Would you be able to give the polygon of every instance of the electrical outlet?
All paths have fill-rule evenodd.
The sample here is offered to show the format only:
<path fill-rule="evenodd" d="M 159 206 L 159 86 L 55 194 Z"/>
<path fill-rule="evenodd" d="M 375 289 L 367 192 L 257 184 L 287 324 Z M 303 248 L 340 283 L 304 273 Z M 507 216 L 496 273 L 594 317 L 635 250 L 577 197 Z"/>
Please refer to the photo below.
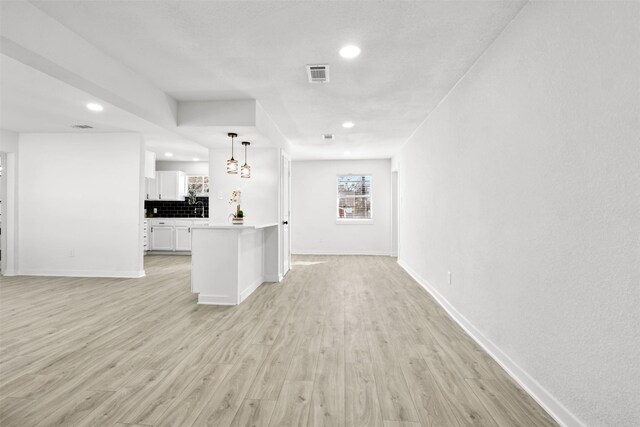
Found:
<path fill-rule="evenodd" d="M 221 192 L 218 193 L 218 198 L 219 200 L 223 200 L 223 193 Z"/>
<path fill-rule="evenodd" d="M 452 283 L 452 273 L 450 272 L 448 272 L 448 284 L 451 285 Z"/>
<path fill-rule="evenodd" d="M 68 256 L 69 257 L 75 257 L 75 251 L 76 250 L 72 249 L 70 251 L 69 249 Z"/>

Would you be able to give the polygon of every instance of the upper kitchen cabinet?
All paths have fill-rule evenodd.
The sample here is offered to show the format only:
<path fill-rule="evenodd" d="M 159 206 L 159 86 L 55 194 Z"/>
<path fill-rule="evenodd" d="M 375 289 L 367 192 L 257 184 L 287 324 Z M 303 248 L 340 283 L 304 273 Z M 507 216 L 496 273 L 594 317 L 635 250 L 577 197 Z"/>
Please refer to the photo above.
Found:
<path fill-rule="evenodd" d="M 145 178 L 145 184 L 146 200 L 157 200 L 159 199 L 158 194 L 158 190 L 159 190 L 158 186 L 157 179 L 155 179 L 155 173 L 153 178 Z"/>
<path fill-rule="evenodd" d="M 158 196 L 158 200 L 179 200 L 183 201 L 187 193 L 187 182 L 185 173 L 181 171 L 158 171 L 156 174 L 156 183 Z"/>
<path fill-rule="evenodd" d="M 187 193 L 187 179 L 185 173 L 181 171 L 159 171 L 155 173 L 154 178 L 145 178 L 146 189 L 146 200 L 154 200 L 183 201 Z"/>
<path fill-rule="evenodd" d="M 145 178 L 155 179 L 156 169 L 156 153 L 149 151 L 145 151 Z"/>

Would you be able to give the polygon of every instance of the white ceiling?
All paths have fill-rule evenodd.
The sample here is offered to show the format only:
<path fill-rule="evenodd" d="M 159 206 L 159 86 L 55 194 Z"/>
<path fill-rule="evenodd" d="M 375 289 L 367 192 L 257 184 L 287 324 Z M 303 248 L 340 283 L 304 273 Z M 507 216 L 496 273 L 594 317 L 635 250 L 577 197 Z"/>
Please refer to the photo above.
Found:
<path fill-rule="evenodd" d="M 84 124 L 94 127 L 93 131 L 104 132 L 114 132 L 133 131 L 138 132 L 157 131 L 158 127 L 114 106 L 110 106 L 100 113 L 92 112 L 85 108 L 86 103 L 98 101 L 104 105 L 104 102 L 72 86 L 62 82 L 29 66 L 4 55 L 0 55 L 0 68 L 1 72 L 0 85 L 0 122 L 2 127 L 16 132 L 83 132 L 83 130 L 72 129 L 71 125 Z"/>
<path fill-rule="evenodd" d="M 160 161 L 193 161 L 194 157 L 201 161 L 206 161 L 208 158 L 208 149 L 202 145 L 179 137 L 174 134 L 164 131 L 154 133 L 148 132 L 144 134 L 145 145 L 148 150 L 156 153 L 156 159 Z M 171 153 L 172 157 L 167 157 L 164 153 Z"/>
<path fill-rule="evenodd" d="M 89 94 L 0 53 L 0 127 L 17 132 L 71 132 L 78 133 L 109 132 L 137 132 L 143 134 L 149 150 L 156 152 L 158 159 L 165 159 L 165 152 L 172 152 L 172 159 L 190 161 L 194 157 L 205 158 L 209 155 L 207 149 L 201 145 L 180 137 L 113 105 L 108 104 Z M 98 101 L 106 108 L 101 112 L 91 112 L 86 107 L 86 103 Z M 93 126 L 89 130 L 71 128 L 78 124 Z"/>
<path fill-rule="evenodd" d="M 389 158 L 412 133 L 519 11 L 525 1 L 207 1 L 75 1 L 37 1 L 32 3 L 94 46 L 177 100 L 256 99 L 291 144 L 293 158 Z M 22 79 L 22 86 L 30 85 L 11 70 L 6 74 L 2 61 L 2 108 L 15 122 L 25 126 L 35 120 L 20 120 L 21 105 L 17 95 L 30 89 L 24 87 L 13 94 L 14 78 Z M 331 66 L 331 82 L 326 84 L 307 83 L 305 64 L 325 63 Z M 362 50 L 361 56 L 352 60 L 341 59 L 337 51 L 346 44 L 357 44 Z M 102 123 L 116 129 L 136 130 L 126 117 L 120 121 Z M 336 142 L 324 143 L 319 136 L 324 133 L 335 133 Z M 200 129 L 191 139 L 202 142 L 207 129 Z M 351 130 L 343 129 L 341 123 L 348 120 L 356 124 Z M 44 95 L 31 93 L 34 98 Z"/>

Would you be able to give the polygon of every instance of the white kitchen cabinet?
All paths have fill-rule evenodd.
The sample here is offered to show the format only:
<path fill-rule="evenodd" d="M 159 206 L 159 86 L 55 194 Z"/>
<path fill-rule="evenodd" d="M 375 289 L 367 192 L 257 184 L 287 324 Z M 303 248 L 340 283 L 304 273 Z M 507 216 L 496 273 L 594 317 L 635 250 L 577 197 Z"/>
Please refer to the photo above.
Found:
<path fill-rule="evenodd" d="M 156 169 L 156 153 L 149 151 L 145 151 L 145 178 L 155 179 Z"/>
<path fill-rule="evenodd" d="M 175 251 L 191 251 L 191 223 L 188 221 L 176 221 L 175 230 Z"/>
<path fill-rule="evenodd" d="M 155 178 L 145 178 L 145 200 L 152 200 L 183 201 L 187 193 L 187 179 L 185 173 L 180 171 L 159 171 L 154 174 Z"/>
<path fill-rule="evenodd" d="M 145 191 L 146 195 L 145 200 L 158 200 L 158 192 L 157 179 L 153 178 L 145 178 Z"/>
<path fill-rule="evenodd" d="M 158 171 L 156 174 L 156 180 L 158 195 L 158 200 L 184 200 L 187 193 L 187 182 L 185 173 L 180 171 Z"/>
<path fill-rule="evenodd" d="M 143 220 L 143 250 L 145 253 L 150 249 L 149 246 L 149 227 L 148 220 L 144 219 L 146 220 Z"/>
<path fill-rule="evenodd" d="M 187 218 L 181 219 L 175 219 L 153 218 L 149 220 L 150 233 L 149 242 L 150 250 L 154 251 L 173 252 L 187 252 L 191 251 L 191 246 L 192 226 L 203 225 L 208 224 L 208 219 L 204 219 L 200 218 L 196 219 Z"/>
<path fill-rule="evenodd" d="M 175 228 L 173 222 L 152 220 L 151 231 L 150 235 L 151 239 L 151 250 L 160 251 L 174 251 L 174 240 Z"/>
<path fill-rule="evenodd" d="M 191 232 L 190 227 L 175 226 L 175 235 L 176 239 L 175 244 L 175 251 L 191 251 Z"/>

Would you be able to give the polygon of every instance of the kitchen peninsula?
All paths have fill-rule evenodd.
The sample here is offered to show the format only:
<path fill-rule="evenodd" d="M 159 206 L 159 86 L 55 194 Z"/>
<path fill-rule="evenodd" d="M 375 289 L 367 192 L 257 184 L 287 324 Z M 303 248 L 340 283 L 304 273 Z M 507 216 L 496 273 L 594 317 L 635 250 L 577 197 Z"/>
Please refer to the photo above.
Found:
<path fill-rule="evenodd" d="M 279 282 L 278 223 L 237 225 L 236 224 L 219 224 L 201 225 L 192 227 L 192 292 L 198 293 L 198 304 L 223 305 L 238 305 L 264 282 Z"/>

